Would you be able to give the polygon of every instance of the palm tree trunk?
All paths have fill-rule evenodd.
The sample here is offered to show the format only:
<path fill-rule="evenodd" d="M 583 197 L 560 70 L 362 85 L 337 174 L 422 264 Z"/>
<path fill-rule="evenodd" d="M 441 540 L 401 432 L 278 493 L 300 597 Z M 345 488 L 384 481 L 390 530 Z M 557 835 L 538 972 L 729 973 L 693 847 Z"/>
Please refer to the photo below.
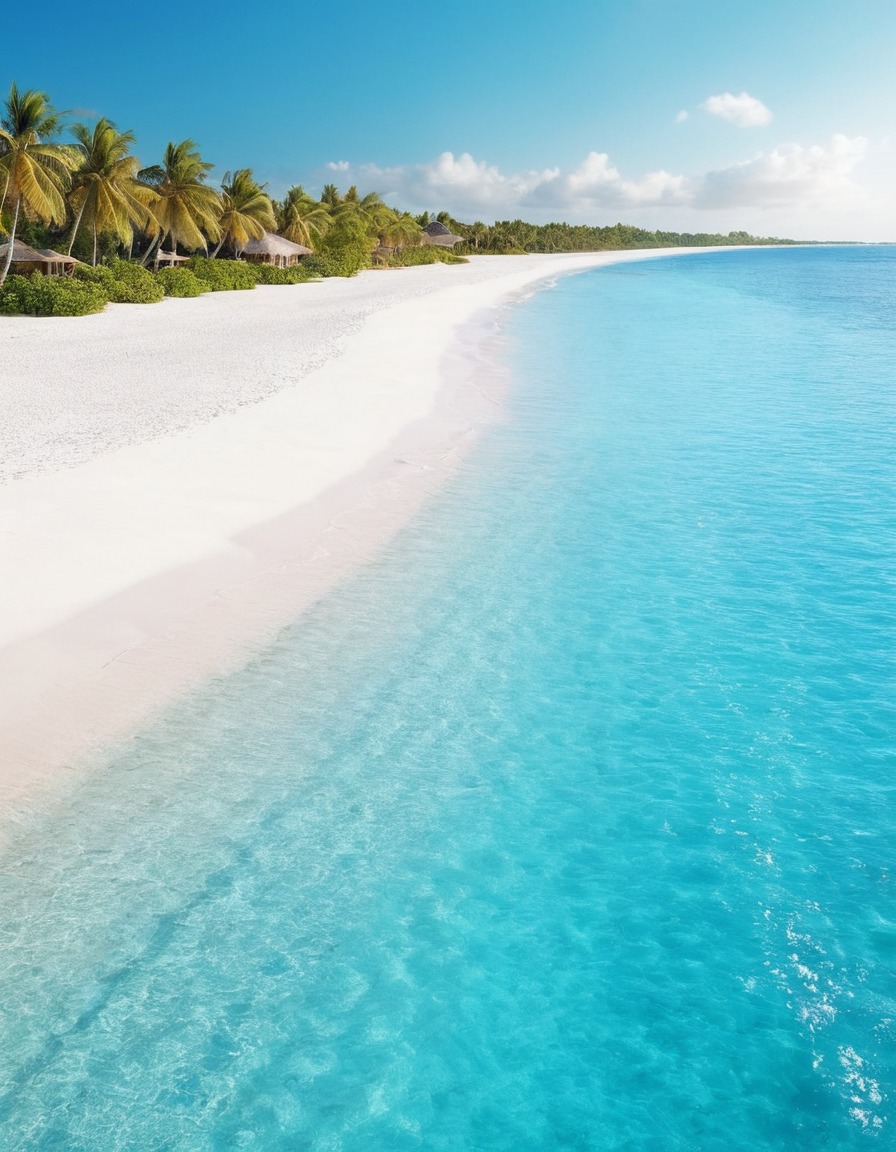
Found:
<path fill-rule="evenodd" d="M 70 256 L 72 252 L 73 246 L 82 218 L 86 205 L 86 200 L 80 209 L 75 220 L 68 248 L 66 254 Z"/>
<path fill-rule="evenodd" d="M 169 241 L 170 251 L 172 255 L 176 255 L 177 242 L 173 231 L 169 233 Z M 158 261 L 158 255 L 161 250 L 161 242 L 159 248 L 156 254 L 156 258 Z"/>
<path fill-rule="evenodd" d="M 162 240 L 161 232 L 150 244 L 140 263 L 145 267 L 149 262 L 150 257 L 156 248 L 161 246 Z"/>
<path fill-rule="evenodd" d="M 226 237 L 222 237 L 220 242 L 212 253 L 211 256 L 212 259 L 216 258 L 224 244 Z"/>
<path fill-rule="evenodd" d="M 95 267 L 97 263 L 97 226 L 95 221 L 93 229 L 93 248 L 92 265 Z"/>
<path fill-rule="evenodd" d="M 16 201 L 12 224 L 10 230 L 8 240 L 8 250 L 3 269 L 0 275 L 0 288 L 4 284 L 9 272 L 13 256 L 15 236 L 21 203 L 21 197 L 19 196 Z"/>

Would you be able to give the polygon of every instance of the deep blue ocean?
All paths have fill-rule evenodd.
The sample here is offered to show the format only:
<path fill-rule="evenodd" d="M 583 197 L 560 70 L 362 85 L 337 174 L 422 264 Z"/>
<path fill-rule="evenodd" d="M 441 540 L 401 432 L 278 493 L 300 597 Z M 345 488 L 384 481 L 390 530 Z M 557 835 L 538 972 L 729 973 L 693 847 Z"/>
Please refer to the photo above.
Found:
<path fill-rule="evenodd" d="M 624 1152 L 832 1152 L 896 1146 L 896 248 L 718 251 L 612 267 L 568 278 L 506 312 L 502 345 L 513 378 L 505 419 L 489 428 L 448 485 L 376 561 L 354 575 L 240 674 L 207 686 L 98 768 L 57 814 L 29 817 L 0 861 L 0 1140 L 4 1152 L 404 1152 Z"/>

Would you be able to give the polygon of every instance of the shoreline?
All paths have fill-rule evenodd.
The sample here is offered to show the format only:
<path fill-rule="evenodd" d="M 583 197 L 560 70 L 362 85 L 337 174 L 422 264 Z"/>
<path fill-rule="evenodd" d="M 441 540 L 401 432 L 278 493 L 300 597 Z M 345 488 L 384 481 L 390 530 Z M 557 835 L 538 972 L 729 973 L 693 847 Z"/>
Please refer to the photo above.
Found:
<path fill-rule="evenodd" d="M 308 366 L 270 392 L 173 429 L 67 465 L 70 441 L 57 453 L 58 464 L 0 486 L 0 523 L 6 559 L 0 578 L 0 794 L 4 822 L 17 822 L 32 804 L 59 797 L 94 756 L 134 734 L 177 698 L 250 662 L 275 636 L 396 535 L 428 497 L 441 487 L 482 430 L 500 416 L 501 374 L 484 347 L 493 338 L 500 309 L 531 294 L 556 277 L 611 264 L 705 251 L 675 249 L 549 256 L 479 258 L 470 265 L 402 270 L 400 301 L 385 293 L 377 272 L 327 286 L 324 305 L 338 330 L 341 297 L 377 294 L 369 313 L 321 350 L 312 348 Z M 125 390 L 160 368 L 180 382 L 192 379 L 190 332 L 205 328 L 270 341 L 261 360 L 288 356 L 315 284 L 172 302 L 176 308 L 121 306 L 106 314 L 70 321 L 4 321 L 0 338 L 8 337 L 24 385 L 40 390 L 45 365 L 35 362 L 35 334 L 82 338 L 68 370 L 76 374 L 108 353 L 120 318 L 138 323 L 148 338 L 124 349 L 128 360 L 114 386 Z M 266 329 L 253 330 L 263 304 Z M 400 278 L 386 277 L 391 293 Z"/>

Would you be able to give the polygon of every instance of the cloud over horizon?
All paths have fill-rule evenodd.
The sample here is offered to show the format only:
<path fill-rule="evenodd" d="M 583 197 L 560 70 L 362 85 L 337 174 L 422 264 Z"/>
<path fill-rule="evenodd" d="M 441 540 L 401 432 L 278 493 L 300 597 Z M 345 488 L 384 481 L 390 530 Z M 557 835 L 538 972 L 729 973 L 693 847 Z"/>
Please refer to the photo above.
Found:
<path fill-rule="evenodd" d="M 851 138 L 836 133 L 827 146 L 816 145 L 807 147 L 796 144 L 782 145 L 769 152 L 761 152 L 749 160 L 706 173 L 694 205 L 705 208 L 783 206 L 822 200 L 832 204 L 854 197 L 859 191 L 850 179 L 852 171 L 865 155 L 868 141 L 862 137 Z"/>
<path fill-rule="evenodd" d="M 369 163 L 355 167 L 344 161 L 326 165 L 328 171 L 342 171 L 352 182 L 377 189 L 384 197 L 420 210 L 448 208 L 454 215 L 511 217 L 528 211 L 542 219 L 554 213 L 577 217 L 593 211 L 675 207 L 702 210 L 795 206 L 811 202 L 854 202 L 860 191 L 849 177 L 865 155 L 868 141 L 837 134 L 826 145 L 785 144 L 730 165 L 693 176 L 658 170 L 627 180 L 605 152 L 591 151 L 578 165 L 567 170 L 556 167 L 509 173 L 468 153 L 445 151 L 426 163 L 384 167 Z"/>
<path fill-rule="evenodd" d="M 709 96 L 700 106 L 707 113 L 735 124 L 740 127 L 758 127 L 768 125 L 773 119 L 770 109 L 760 100 L 744 92 L 737 96 L 729 92 Z"/>

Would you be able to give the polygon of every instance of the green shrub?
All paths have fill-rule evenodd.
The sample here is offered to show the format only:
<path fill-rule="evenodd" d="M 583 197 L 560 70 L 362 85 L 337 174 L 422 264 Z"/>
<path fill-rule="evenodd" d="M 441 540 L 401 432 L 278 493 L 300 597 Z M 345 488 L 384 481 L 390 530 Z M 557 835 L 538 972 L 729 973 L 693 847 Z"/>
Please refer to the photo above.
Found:
<path fill-rule="evenodd" d="M 366 268 L 370 267 L 372 253 L 366 248 L 351 246 L 344 249 L 336 249 L 324 254 L 330 270 L 327 274 L 332 276 L 351 277 Z"/>
<path fill-rule="evenodd" d="M 312 263 L 312 267 L 319 275 L 352 276 L 362 269 L 370 266 L 372 261 L 373 241 L 365 226 L 359 219 L 349 216 L 338 218 L 325 234 L 316 257 L 307 258 L 312 261 L 317 260 L 317 264 Z M 320 257 L 325 257 L 328 263 L 320 264 Z"/>
<path fill-rule="evenodd" d="M 192 257 L 189 267 L 193 273 L 206 287 L 207 291 L 222 291 L 254 289 L 257 277 L 253 266 L 243 261 L 214 259 L 203 257 Z"/>
<path fill-rule="evenodd" d="M 287 285 L 305 282 L 313 278 L 313 274 L 308 272 L 306 264 L 299 264 L 286 268 L 279 268 L 272 265 L 262 264 L 253 264 L 252 267 L 256 277 L 257 283 L 268 285 Z"/>
<path fill-rule="evenodd" d="M 332 257 L 324 253 L 316 253 L 305 258 L 302 265 L 307 275 L 311 277 L 331 277 L 340 275 L 336 263 Z"/>
<path fill-rule="evenodd" d="M 253 273 L 257 284 L 276 285 L 287 284 L 289 281 L 286 276 L 287 270 L 272 265 L 262 264 L 252 264 Z"/>
<path fill-rule="evenodd" d="M 114 283 L 115 278 L 111 268 L 101 265 L 94 267 L 88 264 L 77 264 L 74 268 L 73 275 L 76 279 L 90 283 L 96 283 L 108 288 Z"/>
<path fill-rule="evenodd" d="M 304 258 L 301 262 L 285 270 L 289 277 L 288 283 L 305 283 L 314 278 L 314 275 L 305 266 Z"/>
<path fill-rule="evenodd" d="M 165 297 L 164 288 L 151 279 L 147 281 L 126 282 L 116 280 L 110 288 L 109 293 L 110 302 L 124 304 L 146 304 L 159 302 Z"/>
<path fill-rule="evenodd" d="M 116 260 L 109 267 L 114 279 L 107 289 L 110 301 L 117 303 L 159 303 L 164 297 L 164 289 L 149 270 L 137 264 L 122 260 Z"/>
<path fill-rule="evenodd" d="M 366 248 L 362 250 L 356 249 L 348 251 L 337 249 L 333 251 L 322 251 L 305 258 L 302 265 L 307 277 L 351 277 L 361 270 L 370 266 L 371 260 Z"/>
<path fill-rule="evenodd" d="M 85 264 L 76 265 L 74 275 L 78 280 L 102 286 L 109 300 L 118 303 L 152 303 L 160 301 L 165 294 L 149 271 L 137 264 L 119 259 L 107 266 L 103 265 L 92 266 Z"/>
<path fill-rule="evenodd" d="M 451 265 L 468 263 L 467 259 L 444 247 L 433 245 L 420 245 L 422 246 L 404 248 L 388 257 L 383 263 L 388 267 L 407 267 L 442 263 Z"/>
<path fill-rule="evenodd" d="M 160 269 L 155 275 L 156 280 L 162 287 L 166 296 L 171 297 L 197 297 L 207 290 L 207 286 L 187 267 L 170 267 Z"/>
<path fill-rule="evenodd" d="M 35 275 L 30 277 L 22 276 L 10 276 L 0 291 L 0 313 L 7 315 L 58 316 L 79 316 L 100 312 L 109 300 L 101 284 L 65 278 Z"/>

